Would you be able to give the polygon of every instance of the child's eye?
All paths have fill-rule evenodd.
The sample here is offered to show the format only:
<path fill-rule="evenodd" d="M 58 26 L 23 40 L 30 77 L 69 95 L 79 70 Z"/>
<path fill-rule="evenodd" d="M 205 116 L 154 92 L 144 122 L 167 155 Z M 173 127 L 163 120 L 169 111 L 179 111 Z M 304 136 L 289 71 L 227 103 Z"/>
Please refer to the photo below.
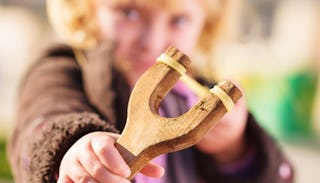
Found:
<path fill-rule="evenodd" d="M 180 15 L 173 17 L 171 21 L 171 25 L 174 26 L 178 26 L 178 27 L 186 25 L 188 23 L 189 19 L 187 16 L 183 15 Z"/>
<path fill-rule="evenodd" d="M 133 8 L 124 8 L 120 10 L 123 15 L 126 19 L 131 20 L 133 21 L 138 19 L 140 16 L 138 10 L 137 10 Z"/>

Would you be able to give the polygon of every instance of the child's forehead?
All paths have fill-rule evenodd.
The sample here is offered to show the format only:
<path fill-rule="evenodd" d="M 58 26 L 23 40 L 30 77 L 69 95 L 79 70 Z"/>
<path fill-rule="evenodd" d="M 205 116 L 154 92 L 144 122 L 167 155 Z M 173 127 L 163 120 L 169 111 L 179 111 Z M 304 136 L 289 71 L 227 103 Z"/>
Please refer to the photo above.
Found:
<path fill-rule="evenodd" d="M 128 6 L 132 5 L 145 8 L 156 9 L 163 9 L 176 12 L 177 11 L 181 10 L 181 3 L 183 3 L 183 0 L 108 0 L 111 5 L 114 6 Z"/>

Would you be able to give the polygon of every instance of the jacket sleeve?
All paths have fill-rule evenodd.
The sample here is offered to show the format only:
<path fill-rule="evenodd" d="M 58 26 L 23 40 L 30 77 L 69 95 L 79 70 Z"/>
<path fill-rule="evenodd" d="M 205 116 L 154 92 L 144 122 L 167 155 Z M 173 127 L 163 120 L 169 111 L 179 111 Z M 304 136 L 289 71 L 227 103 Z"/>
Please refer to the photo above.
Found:
<path fill-rule="evenodd" d="M 56 182 L 56 177 L 62 157 L 72 144 L 85 134 L 95 131 L 107 131 L 116 132 L 115 128 L 100 118 L 88 101 L 83 89 L 81 71 L 73 56 L 71 49 L 59 46 L 59 49 L 55 48 L 51 50 L 34 64 L 26 75 L 20 88 L 20 92 L 18 98 L 16 122 L 13 134 L 8 145 L 8 155 L 15 182 Z"/>
<path fill-rule="evenodd" d="M 229 171 L 227 172 L 207 155 L 195 149 L 196 162 L 198 170 L 200 175 L 204 180 L 204 182 L 242 183 L 293 183 L 293 169 L 291 165 L 286 158 L 276 143 L 256 122 L 253 116 L 249 114 L 247 125 L 245 133 L 245 137 L 247 141 L 253 148 L 250 157 L 245 159 L 244 165 L 241 165 L 241 168 L 236 169 L 231 172 Z"/>

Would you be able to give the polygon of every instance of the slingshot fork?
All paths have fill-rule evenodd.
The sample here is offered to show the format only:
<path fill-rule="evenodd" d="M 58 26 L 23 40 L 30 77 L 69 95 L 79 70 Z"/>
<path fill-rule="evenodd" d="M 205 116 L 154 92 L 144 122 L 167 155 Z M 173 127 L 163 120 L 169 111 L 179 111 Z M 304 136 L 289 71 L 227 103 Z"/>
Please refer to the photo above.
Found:
<path fill-rule="evenodd" d="M 129 100 L 127 122 L 124 130 L 118 139 L 115 145 L 124 159 L 128 164 L 131 170 L 131 174 L 128 178 L 130 181 L 136 173 L 144 167 L 150 160 L 159 155 L 184 149 L 195 144 L 205 135 L 208 130 L 220 120 L 227 111 L 219 97 L 214 94 L 209 92 L 204 96 L 187 112 L 179 116 L 172 118 L 161 117 L 158 112 L 161 101 L 179 79 L 180 75 L 178 71 L 164 63 L 158 62 L 146 71 L 137 82 L 132 92 Z M 242 95 L 239 89 L 229 81 L 219 82 L 218 85 L 232 100 L 235 103 Z M 169 47 L 166 51 L 165 54 L 172 58 L 186 68 L 190 65 L 190 61 L 188 57 L 173 47 Z"/>

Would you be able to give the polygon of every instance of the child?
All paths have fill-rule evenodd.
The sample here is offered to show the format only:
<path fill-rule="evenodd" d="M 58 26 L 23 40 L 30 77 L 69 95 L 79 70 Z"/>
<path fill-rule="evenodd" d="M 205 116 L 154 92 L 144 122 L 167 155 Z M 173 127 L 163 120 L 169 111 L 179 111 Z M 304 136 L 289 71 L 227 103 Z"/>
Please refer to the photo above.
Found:
<path fill-rule="evenodd" d="M 21 87 L 16 126 L 9 148 L 9 157 L 16 182 L 57 182 L 61 183 L 78 182 L 130 182 L 125 178 L 130 175 L 130 170 L 114 146 L 116 134 L 122 131 L 126 118 L 126 108 L 130 91 L 139 77 L 169 45 L 173 45 L 188 55 L 192 55 L 197 49 L 209 55 L 217 37 L 225 15 L 232 0 L 156 0 L 152 1 L 142 0 L 57 0 L 47 1 L 49 13 L 53 25 L 73 47 L 61 45 L 50 48 L 29 71 Z M 211 129 L 205 137 L 195 146 L 178 152 L 160 156 L 143 168 L 133 180 L 139 183 L 150 182 L 183 183 L 208 182 L 292 182 L 292 170 L 276 145 L 256 123 L 254 119 L 246 110 L 244 99 L 241 99 L 233 110 L 227 114 L 215 128 Z M 186 87 L 176 87 L 166 96 L 161 107 L 162 115 L 168 117 L 177 116 L 191 107 L 190 101 L 196 98 Z M 212 85 L 197 74 L 196 77 L 205 84 Z"/>

